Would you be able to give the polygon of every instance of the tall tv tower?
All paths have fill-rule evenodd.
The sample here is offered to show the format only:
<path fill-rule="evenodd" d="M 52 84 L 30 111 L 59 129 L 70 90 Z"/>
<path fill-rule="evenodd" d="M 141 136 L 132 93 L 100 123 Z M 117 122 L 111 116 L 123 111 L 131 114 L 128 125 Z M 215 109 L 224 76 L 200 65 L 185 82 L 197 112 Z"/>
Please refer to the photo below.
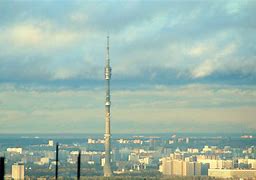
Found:
<path fill-rule="evenodd" d="M 106 91 L 105 110 L 105 132 L 104 136 L 105 142 L 105 158 L 104 171 L 104 175 L 105 177 L 109 177 L 113 175 L 111 168 L 111 157 L 110 153 L 111 149 L 110 141 L 111 139 L 110 126 L 110 108 L 111 104 L 110 97 L 110 87 L 111 71 L 109 55 L 109 36 L 107 36 L 107 45 L 106 52 L 107 50 L 106 57 L 105 75 L 106 85 Z"/>

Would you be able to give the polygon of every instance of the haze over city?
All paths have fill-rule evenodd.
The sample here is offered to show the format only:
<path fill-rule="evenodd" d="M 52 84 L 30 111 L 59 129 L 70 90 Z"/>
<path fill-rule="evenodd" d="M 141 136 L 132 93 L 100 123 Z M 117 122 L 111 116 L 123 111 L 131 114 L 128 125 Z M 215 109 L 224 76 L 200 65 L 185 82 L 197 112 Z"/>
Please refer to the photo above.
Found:
<path fill-rule="evenodd" d="M 256 39 L 255 32 L 256 4 L 254 0 L 242 1 L 131 1 L 65 1 L 55 1 L 0 1 L 0 133 L 104 133 L 104 98 L 105 94 L 104 75 L 106 36 L 110 35 L 110 56 L 112 69 L 111 91 L 112 97 L 112 133 L 164 133 L 168 132 L 179 133 L 196 133 L 200 132 L 215 133 L 251 133 L 256 131 L 255 119 L 256 115 L 256 70 L 255 47 Z"/>

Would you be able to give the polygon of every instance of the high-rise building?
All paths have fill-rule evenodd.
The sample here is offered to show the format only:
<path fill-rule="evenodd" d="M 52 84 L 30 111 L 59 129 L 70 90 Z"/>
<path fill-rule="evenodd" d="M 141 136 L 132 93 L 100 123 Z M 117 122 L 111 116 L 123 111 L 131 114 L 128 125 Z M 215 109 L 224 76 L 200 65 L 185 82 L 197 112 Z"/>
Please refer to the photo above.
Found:
<path fill-rule="evenodd" d="M 54 146 L 54 141 L 53 140 L 49 140 L 48 142 L 48 146 Z"/>
<path fill-rule="evenodd" d="M 201 174 L 201 163 L 195 162 L 196 161 L 190 162 L 192 161 L 186 161 L 179 159 L 174 159 L 171 157 L 166 157 L 161 159 L 161 164 L 159 168 L 159 171 L 163 173 L 165 175 L 169 175 L 188 176 L 200 176 Z"/>
<path fill-rule="evenodd" d="M 105 177 L 109 177 L 112 176 L 111 163 L 111 154 L 110 156 L 111 147 L 110 143 L 111 139 L 110 122 L 110 108 L 111 104 L 110 97 L 110 87 L 111 71 L 109 53 L 109 36 L 107 37 L 106 60 L 105 73 L 106 87 L 106 91 L 105 110 L 105 132 L 104 136 L 105 140 L 105 156 L 104 171 L 104 175 Z"/>
<path fill-rule="evenodd" d="M 234 168 L 234 162 L 231 160 L 214 159 L 213 159 L 198 159 L 197 161 L 203 164 L 209 164 L 209 168 L 212 169 L 230 169 Z"/>
<path fill-rule="evenodd" d="M 24 180 L 24 164 L 22 163 L 16 163 L 12 165 L 12 178 L 15 180 Z"/>

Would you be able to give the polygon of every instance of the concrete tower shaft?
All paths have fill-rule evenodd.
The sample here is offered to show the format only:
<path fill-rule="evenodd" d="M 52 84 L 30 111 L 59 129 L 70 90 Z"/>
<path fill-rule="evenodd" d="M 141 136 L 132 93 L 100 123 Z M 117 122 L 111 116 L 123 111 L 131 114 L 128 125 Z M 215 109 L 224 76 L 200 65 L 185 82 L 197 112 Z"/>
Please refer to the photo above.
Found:
<path fill-rule="evenodd" d="M 111 104 L 110 97 L 110 87 L 111 71 L 109 53 L 109 35 L 107 38 L 107 45 L 106 60 L 105 73 L 106 87 L 106 91 L 105 110 L 105 136 L 104 134 L 105 142 L 105 158 L 104 171 L 104 175 L 105 177 L 109 177 L 113 175 L 111 168 L 111 157 L 110 153 L 111 149 L 111 138 L 110 119 L 110 108 Z"/>

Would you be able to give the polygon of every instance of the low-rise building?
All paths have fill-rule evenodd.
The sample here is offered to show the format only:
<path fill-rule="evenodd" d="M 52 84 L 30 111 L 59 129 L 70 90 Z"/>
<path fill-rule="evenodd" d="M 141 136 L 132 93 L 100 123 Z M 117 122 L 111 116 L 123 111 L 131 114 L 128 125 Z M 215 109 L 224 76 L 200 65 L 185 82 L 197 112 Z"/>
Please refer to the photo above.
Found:
<path fill-rule="evenodd" d="M 14 148 L 7 148 L 7 152 L 12 153 L 22 154 L 22 148 L 16 147 Z"/>
<path fill-rule="evenodd" d="M 248 169 L 209 169 L 208 172 L 208 176 L 218 178 L 255 178 L 256 176 L 256 170 Z"/>

